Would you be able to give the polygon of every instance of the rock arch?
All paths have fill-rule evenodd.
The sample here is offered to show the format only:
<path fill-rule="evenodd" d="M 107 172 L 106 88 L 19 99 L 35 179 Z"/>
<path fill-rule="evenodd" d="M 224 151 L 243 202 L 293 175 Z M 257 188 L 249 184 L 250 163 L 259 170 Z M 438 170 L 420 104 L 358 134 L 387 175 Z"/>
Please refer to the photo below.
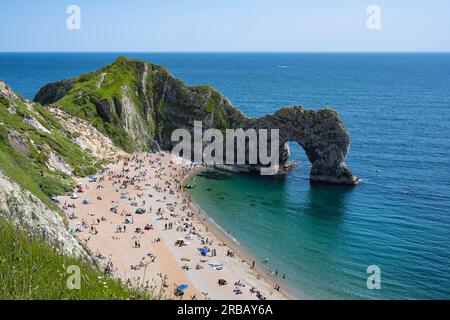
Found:
<path fill-rule="evenodd" d="M 246 119 L 240 125 L 246 129 L 252 128 L 257 129 L 279 129 L 280 145 L 280 164 L 286 164 L 289 157 L 288 141 L 294 141 L 301 145 L 312 165 L 310 175 L 310 180 L 330 183 L 354 185 L 358 182 L 358 177 L 354 176 L 345 163 L 350 146 L 350 138 L 349 134 L 337 112 L 331 109 L 309 110 L 299 106 L 294 106 L 281 109 L 271 115 L 253 119 Z"/>

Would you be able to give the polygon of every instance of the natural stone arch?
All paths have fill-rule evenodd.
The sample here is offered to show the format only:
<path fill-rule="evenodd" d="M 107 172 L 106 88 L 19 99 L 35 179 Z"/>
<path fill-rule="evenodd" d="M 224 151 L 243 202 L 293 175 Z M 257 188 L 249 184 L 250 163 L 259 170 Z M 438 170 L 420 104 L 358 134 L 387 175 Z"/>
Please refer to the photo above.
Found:
<path fill-rule="evenodd" d="M 357 183 L 358 178 L 352 174 L 345 164 L 350 145 L 350 138 L 348 132 L 336 111 L 329 109 L 322 109 L 317 111 L 311 110 L 296 106 L 281 109 L 272 115 L 268 115 L 261 118 L 253 119 L 247 119 L 240 125 L 246 129 L 252 128 L 257 129 L 279 129 L 280 147 L 280 164 L 284 164 L 288 161 L 289 155 L 288 141 L 296 141 L 303 149 L 312 165 L 310 175 L 310 180 L 332 183 L 353 185 Z"/>

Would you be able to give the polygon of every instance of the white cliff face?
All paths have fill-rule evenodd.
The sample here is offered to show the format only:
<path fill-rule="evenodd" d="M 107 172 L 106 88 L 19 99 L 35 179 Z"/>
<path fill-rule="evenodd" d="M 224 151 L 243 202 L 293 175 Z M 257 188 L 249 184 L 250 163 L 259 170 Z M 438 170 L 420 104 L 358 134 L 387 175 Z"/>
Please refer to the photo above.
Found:
<path fill-rule="evenodd" d="M 47 156 L 46 164 L 49 169 L 57 171 L 62 172 L 66 174 L 71 175 L 73 171 L 70 165 L 66 163 L 62 157 L 57 153 L 52 151 L 50 151 Z"/>
<path fill-rule="evenodd" d="M 111 160 L 112 161 L 118 158 L 128 156 L 128 154 L 115 146 L 111 139 L 104 135 L 94 127 L 87 121 L 70 115 L 60 109 L 48 106 L 48 109 L 52 115 L 56 117 L 65 128 L 70 132 L 79 134 L 77 138 L 73 138 L 73 142 L 79 145 L 81 149 L 86 150 L 93 156 L 99 159 Z"/>
<path fill-rule="evenodd" d="M 31 234 L 41 237 L 52 246 L 61 252 L 70 256 L 87 261 L 93 261 L 90 255 L 77 241 L 68 231 L 61 216 L 55 211 L 51 210 L 40 200 L 30 192 L 22 189 L 19 185 L 13 182 L 5 175 L 0 170 L 0 218 L 4 219 L 13 225 Z"/>
<path fill-rule="evenodd" d="M 123 112 L 122 116 L 124 123 L 125 129 L 133 141 L 134 144 L 139 145 L 143 148 L 149 144 L 150 139 L 144 123 L 142 122 L 141 115 L 137 112 L 137 108 L 135 105 L 131 96 L 129 87 L 125 85 L 122 85 L 122 104 Z"/>
<path fill-rule="evenodd" d="M 8 97 L 12 99 L 18 99 L 18 97 L 4 81 L 0 80 L 0 96 L 3 96 Z"/>
<path fill-rule="evenodd" d="M 35 118 L 31 117 L 25 117 L 24 119 L 23 117 L 23 122 L 32 126 L 39 130 L 44 132 L 47 133 L 51 134 L 50 130 L 49 130 L 45 127 L 38 121 Z"/>

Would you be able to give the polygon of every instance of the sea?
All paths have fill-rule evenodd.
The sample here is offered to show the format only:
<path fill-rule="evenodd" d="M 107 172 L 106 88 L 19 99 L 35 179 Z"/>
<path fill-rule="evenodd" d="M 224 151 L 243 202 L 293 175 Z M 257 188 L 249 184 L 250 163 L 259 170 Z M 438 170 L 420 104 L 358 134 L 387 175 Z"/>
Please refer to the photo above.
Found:
<path fill-rule="evenodd" d="M 450 54 L 441 53 L 109 53 L 0 53 L 0 78 L 25 97 L 32 99 L 39 89 L 47 83 L 93 71 L 114 61 L 117 56 L 123 55 L 163 65 L 189 85 L 211 85 L 224 94 L 234 105 L 250 117 L 261 117 L 285 106 L 298 105 L 313 109 L 328 107 L 338 111 L 351 136 L 351 147 L 346 164 L 361 181 L 356 187 L 311 184 L 309 180 L 310 164 L 299 144 L 291 143 L 291 160 L 298 160 L 297 166 L 284 177 L 278 178 L 234 174 L 208 170 L 195 177 L 195 188 L 191 190 L 191 197 L 199 207 L 237 243 L 252 256 L 263 270 L 277 271 L 278 275 L 272 275 L 282 288 L 298 298 L 319 299 L 450 299 Z"/>

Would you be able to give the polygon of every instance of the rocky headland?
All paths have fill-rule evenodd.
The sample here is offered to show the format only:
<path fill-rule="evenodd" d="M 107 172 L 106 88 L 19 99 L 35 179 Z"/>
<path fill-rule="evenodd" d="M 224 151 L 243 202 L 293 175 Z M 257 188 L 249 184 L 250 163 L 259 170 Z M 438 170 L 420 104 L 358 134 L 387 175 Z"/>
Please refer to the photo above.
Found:
<path fill-rule="evenodd" d="M 312 165 L 310 176 L 311 181 L 351 185 L 357 184 L 358 179 L 347 167 L 345 163 L 350 148 L 350 136 L 337 112 L 331 109 L 309 110 L 299 106 L 288 107 L 261 118 L 249 118 L 237 109 L 219 92 L 208 86 L 189 87 L 175 77 L 164 67 L 120 56 L 114 63 L 99 70 L 76 78 L 64 80 L 44 86 L 37 94 L 34 100 L 43 105 L 51 104 L 75 116 L 88 120 L 100 131 L 111 138 L 116 145 L 129 152 L 153 149 L 171 150 L 174 144 L 171 140 L 171 134 L 176 129 L 186 129 L 193 132 L 194 121 L 202 121 L 203 130 L 215 128 L 223 131 L 227 129 L 280 129 L 280 145 L 279 149 L 280 167 L 279 173 L 283 173 L 289 160 L 289 141 L 294 141 L 301 145 Z M 259 172 L 262 165 L 249 164 L 235 167 L 240 171 Z"/>

